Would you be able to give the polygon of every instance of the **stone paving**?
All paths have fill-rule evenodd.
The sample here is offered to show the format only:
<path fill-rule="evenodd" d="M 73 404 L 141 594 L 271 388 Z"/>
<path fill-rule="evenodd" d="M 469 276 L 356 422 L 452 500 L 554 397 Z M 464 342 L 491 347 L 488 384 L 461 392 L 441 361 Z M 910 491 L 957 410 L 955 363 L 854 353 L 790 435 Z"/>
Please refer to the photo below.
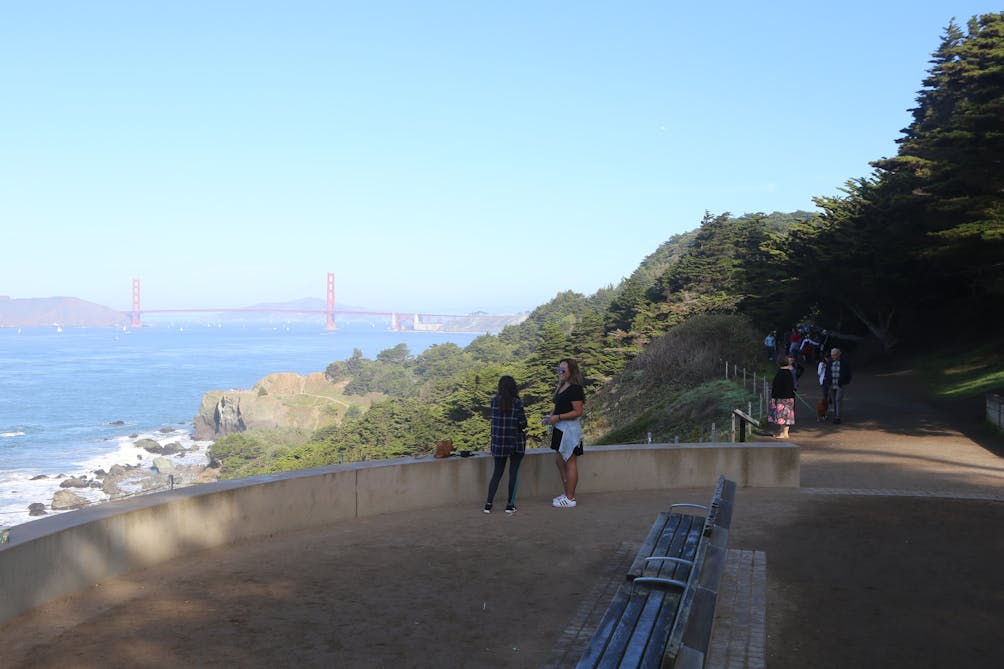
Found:
<path fill-rule="evenodd" d="M 728 669 L 763 669 L 766 665 L 766 617 L 767 563 L 765 553 L 759 551 L 729 549 L 719 592 L 716 618 L 707 659 L 708 667 Z"/>

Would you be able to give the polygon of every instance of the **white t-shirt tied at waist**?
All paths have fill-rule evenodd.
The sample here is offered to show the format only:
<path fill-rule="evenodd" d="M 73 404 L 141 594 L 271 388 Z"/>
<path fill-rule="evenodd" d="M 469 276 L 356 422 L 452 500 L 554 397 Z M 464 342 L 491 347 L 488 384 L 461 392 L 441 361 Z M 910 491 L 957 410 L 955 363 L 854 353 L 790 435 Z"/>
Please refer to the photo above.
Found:
<path fill-rule="evenodd" d="M 553 427 L 561 431 L 562 438 L 557 450 L 565 461 L 569 460 L 576 446 L 582 443 L 584 435 L 580 421 L 577 417 L 572 419 L 563 419 L 554 424 Z"/>

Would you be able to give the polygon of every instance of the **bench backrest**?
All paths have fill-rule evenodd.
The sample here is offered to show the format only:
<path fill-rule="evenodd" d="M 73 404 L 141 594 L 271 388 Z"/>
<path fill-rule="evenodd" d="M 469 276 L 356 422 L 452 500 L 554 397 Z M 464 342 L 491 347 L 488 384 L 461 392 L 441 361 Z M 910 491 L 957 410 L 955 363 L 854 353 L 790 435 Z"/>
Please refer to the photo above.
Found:
<path fill-rule="evenodd" d="M 689 586 L 685 591 L 666 649 L 665 658 L 677 669 L 703 666 L 703 658 L 709 645 L 718 590 L 724 567 L 736 489 L 736 483 L 723 477 L 719 479 L 704 529 L 704 538 L 700 543 L 694 567 L 691 573 Z M 700 664 L 691 664 L 699 658 Z"/>

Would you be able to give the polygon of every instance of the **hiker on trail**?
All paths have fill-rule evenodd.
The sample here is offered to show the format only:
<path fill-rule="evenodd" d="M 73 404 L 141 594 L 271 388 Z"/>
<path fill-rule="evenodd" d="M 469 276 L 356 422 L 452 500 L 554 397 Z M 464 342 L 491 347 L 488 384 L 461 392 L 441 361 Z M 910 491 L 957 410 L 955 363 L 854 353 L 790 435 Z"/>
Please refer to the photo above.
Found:
<path fill-rule="evenodd" d="M 817 365 L 817 376 L 821 393 L 821 397 L 816 406 L 816 414 L 817 422 L 821 422 L 825 420 L 828 412 L 829 398 L 828 389 L 826 385 L 826 372 L 831 359 L 830 352 L 826 350 Z"/>
<path fill-rule="evenodd" d="M 817 366 L 817 375 L 821 390 L 821 398 L 828 399 L 828 390 L 826 384 L 826 375 L 827 369 L 831 360 L 831 355 L 829 351 L 826 351 Z"/>
<path fill-rule="evenodd" d="M 838 348 L 834 348 L 830 351 L 831 361 L 827 367 L 824 379 L 824 385 L 828 391 L 830 403 L 834 411 L 833 424 L 841 424 L 841 410 L 845 387 L 850 384 L 852 376 L 850 364 L 842 358 L 842 351 Z"/>
<path fill-rule="evenodd" d="M 484 508 L 484 513 L 491 513 L 493 501 L 508 460 L 510 468 L 509 475 L 507 504 L 505 510 L 508 515 L 516 512 L 515 499 L 518 483 L 518 474 L 521 462 L 525 452 L 527 420 L 522 402 L 519 397 L 516 382 L 512 376 L 505 375 L 498 380 L 497 392 L 491 399 L 490 449 L 494 460 L 494 468 Z"/>
<path fill-rule="evenodd" d="M 811 338 L 811 334 L 803 339 L 800 348 L 800 353 L 803 361 L 809 362 L 814 357 L 816 348 L 819 346 L 819 342 Z"/>
<path fill-rule="evenodd" d="M 764 344 L 766 351 L 766 356 L 768 360 L 774 360 L 777 352 L 776 348 L 777 344 L 776 331 L 772 331 L 765 337 Z"/>
<path fill-rule="evenodd" d="M 797 356 L 801 346 L 802 338 L 797 326 L 790 332 L 788 354 L 793 357 Z"/>
<path fill-rule="evenodd" d="M 793 371 L 794 358 L 787 356 L 782 356 L 778 361 L 779 368 L 771 384 L 771 398 L 769 412 L 769 422 L 780 426 L 780 431 L 775 437 L 786 440 L 789 436 L 789 426 L 794 424 L 795 420 L 794 406 L 795 398 L 795 377 Z"/>
<path fill-rule="evenodd" d="M 819 347 L 819 351 L 824 354 L 828 356 L 831 348 L 830 343 L 831 336 L 829 330 L 823 328 L 822 333 L 821 342 Z"/>

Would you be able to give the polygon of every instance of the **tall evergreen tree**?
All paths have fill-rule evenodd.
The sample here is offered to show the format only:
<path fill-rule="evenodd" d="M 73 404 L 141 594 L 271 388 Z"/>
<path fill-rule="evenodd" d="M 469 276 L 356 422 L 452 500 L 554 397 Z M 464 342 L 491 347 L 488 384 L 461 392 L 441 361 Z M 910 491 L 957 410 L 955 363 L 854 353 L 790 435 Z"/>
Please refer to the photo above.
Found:
<path fill-rule="evenodd" d="M 882 187 L 898 196 L 902 206 L 914 215 L 911 222 L 923 237 L 916 248 L 940 279 L 936 294 L 944 300 L 972 297 L 1000 302 L 1004 295 L 1004 108 L 1004 12 L 975 17 L 969 21 L 966 34 L 952 21 L 946 29 L 918 96 L 912 123 L 905 130 L 897 157 L 876 162 Z"/>

